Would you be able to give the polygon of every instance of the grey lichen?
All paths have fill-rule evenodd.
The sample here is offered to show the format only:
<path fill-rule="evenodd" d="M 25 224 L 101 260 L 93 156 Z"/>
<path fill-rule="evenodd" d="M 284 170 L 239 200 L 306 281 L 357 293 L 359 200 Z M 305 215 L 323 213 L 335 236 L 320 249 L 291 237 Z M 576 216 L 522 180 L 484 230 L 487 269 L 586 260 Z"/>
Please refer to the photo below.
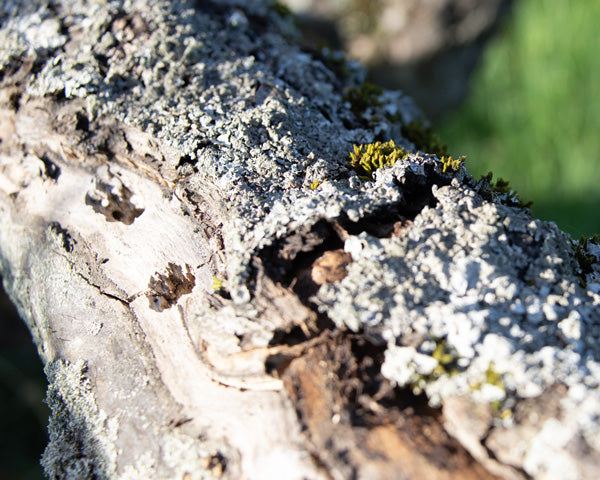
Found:
<path fill-rule="evenodd" d="M 580 285 L 568 235 L 560 231 L 554 224 L 531 219 L 526 212 L 485 201 L 469 188 L 454 181 L 452 185 L 433 190 L 439 203 L 436 208 L 425 208 L 401 238 L 378 239 L 364 233 L 346 240 L 346 250 L 352 253 L 354 262 L 348 266 L 348 276 L 339 282 L 322 286 L 319 292 L 320 309 L 339 325 L 383 339 L 388 345 L 382 373 L 397 385 L 414 388 L 416 384 L 426 393 L 432 405 L 442 405 L 446 398 L 469 395 L 478 402 L 503 402 L 503 408 L 511 409 L 518 399 L 535 398 L 556 383 L 568 386 L 562 404 L 562 420 L 555 420 L 562 430 L 569 432 L 567 441 L 585 441 L 595 452 L 592 457 L 600 453 L 600 429 L 596 420 L 600 414 L 600 297 L 593 289 L 583 290 Z M 431 375 L 441 362 L 435 358 L 431 337 L 444 339 L 456 354 L 456 368 L 451 374 Z M 490 363 L 496 375 L 501 375 L 503 388 L 472 388 L 488 384 Z M 567 478 L 576 461 L 570 456 L 563 469 L 546 478 Z M 541 430 L 526 455 L 537 455 L 534 450 L 552 431 Z M 512 419 L 509 410 L 502 417 L 502 425 L 510 426 Z M 547 444 L 547 453 L 560 447 Z"/>
<path fill-rule="evenodd" d="M 137 459 L 135 465 L 127 465 L 122 473 L 117 475 L 117 452 L 115 448 L 119 425 L 117 419 L 108 417 L 97 407 L 92 386 L 86 375 L 87 368 L 84 362 L 72 364 L 60 360 L 47 363 L 45 370 L 49 383 L 46 401 L 51 410 L 48 429 L 50 439 L 41 460 L 46 476 L 52 480 L 81 480 L 111 478 L 135 479 L 158 478 L 167 478 L 157 466 L 152 452 L 148 451 Z M 210 468 L 210 460 L 217 452 L 224 460 L 235 457 L 236 453 L 223 444 L 195 439 L 162 426 L 157 426 L 156 436 L 161 438 L 160 443 L 166 466 L 172 470 L 168 478 L 188 478 L 192 480 L 208 480 L 221 477 L 220 472 Z M 229 465 L 230 470 L 236 467 Z"/>
<path fill-rule="evenodd" d="M 67 37 L 61 33 L 61 21 L 54 16 L 51 10 L 45 2 L 32 1 L 28 2 L 6 0 L 0 7 L 0 13 L 3 17 L 7 17 L 0 33 L 0 72 L 13 69 L 17 70 L 25 59 L 45 56 L 63 46 L 67 42 Z"/>
<path fill-rule="evenodd" d="M 116 419 L 108 419 L 104 413 L 98 410 L 92 391 L 92 386 L 86 376 L 86 367 L 84 362 L 73 365 L 60 360 L 46 364 L 45 370 L 49 383 L 46 401 L 51 410 L 48 430 L 50 439 L 42 458 L 41 463 L 49 479 L 79 480 L 111 477 L 114 473 L 117 454 L 114 448 L 118 426 Z"/>
<path fill-rule="evenodd" d="M 122 474 L 117 477 L 126 480 L 134 480 L 166 478 L 173 478 L 189 480 L 213 480 L 222 478 L 225 470 L 234 478 L 240 475 L 235 466 L 233 460 L 239 461 L 237 452 L 232 451 L 228 446 L 218 442 L 194 438 L 168 429 L 156 433 L 161 436 L 161 448 L 165 464 L 172 470 L 168 476 L 162 475 L 157 471 L 157 465 L 150 450 L 138 458 L 135 465 L 127 465 Z"/>
<path fill-rule="evenodd" d="M 169 144 L 180 154 L 196 162 L 197 178 L 209 183 L 230 199 L 228 207 L 233 228 L 224 228 L 229 253 L 228 267 L 233 298 L 243 301 L 249 298 L 239 281 L 248 262 L 247 252 L 258 246 L 253 238 L 270 238 L 261 223 L 275 211 L 281 211 L 301 197 L 308 202 L 306 212 L 300 212 L 298 220 L 318 216 L 311 208 L 321 202 L 322 192 L 306 193 L 306 186 L 324 178 L 342 182 L 325 196 L 344 196 L 349 174 L 346 159 L 352 145 L 371 142 L 375 135 L 396 139 L 399 145 L 406 144 L 400 133 L 400 124 L 378 122 L 375 132 L 360 125 L 343 95 L 344 89 L 356 88 L 363 83 L 364 71 L 353 67 L 350 76 L 339 78 L 320 61 L 306 54 L 282 34 L 279 14 L 268 8 L 269 2 L 218 2 L 194 9 L 183 4 L 159 2 L 146 9 L 144 1 L 127 2 L 123 9 L 131 13 L 129 23 L 118 20 L 123 16 L 117 2 L 95 2 L 91 9 L 85 1 L 68 1 L 70 15 L 89 17 L 77 38 L 78 46 L 45 58 L 46 52 L 32 51 L 43 67 L 28 83 L 27 92 L 38 96 L 59 94 L 67 99 L 86 98 L 90 119 L 114 114 L 126 124 L 140 128 Z M 397 92 L 384 92 L 380 97 L 381 105 L 371 112 L 384 119 L 389 114 L 400 115 L 407 123 L 419 117 L 418 111 L 409 99 Z M 165 161 L 154 165 L 162 172 L 174 171 L 178 166 Z M 24 29 L 34 20 L 24 14 L 13 21 Z M 283 231 L 292 227 L 280 218 L 276 230 Z M 359 204 L 368 205 L 374 200 L 365 195 Z M 314 173 L 313 165 L 319 165 L 319 178 L 311 178 Z M 11 51 L 0 52 L 0 58 L 8 58 Z M 241 243 L 251 248 L 237 248 Z"/>

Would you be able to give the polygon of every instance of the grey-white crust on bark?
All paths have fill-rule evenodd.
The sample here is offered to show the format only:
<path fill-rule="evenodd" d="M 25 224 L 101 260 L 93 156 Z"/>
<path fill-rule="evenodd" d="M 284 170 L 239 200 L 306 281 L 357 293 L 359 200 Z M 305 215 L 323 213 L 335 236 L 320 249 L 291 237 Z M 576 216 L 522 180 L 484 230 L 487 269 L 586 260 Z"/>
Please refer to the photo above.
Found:
<path fill-rule="evenodd" d="M 554 224 L 535 220 L 510 195 L 492 191 L 486 181 L 475 182 L 463 168 L 447 171 L 433 154 L 415 153 L 374 174 L 374 181 L 361 180 L 347 163 L 352 146 L 388 138 L 414 152 L 418 149 L 403 135 L 400 127 L 420 118 L 417 109 L 402 93 L 385 91 L 359 112 L 347 101 L 347 91 L 363 82 L 362 69 L 344 64 L 344 77 L 329 60 L 295 46 L 293 23 L 263 1 L 125 2 L 65 0 L 59 3 L 7 1 L 0 8 L 0 259 L 5 286 L 33 335 L 49 377 L 50 443 L 41 462 L 50 478 L 416 478 L 417 467 L 383 466 L 371 455 L 360 456 L 360 438 L 375 439 L 351 423 L 351 410 L 332 411 L 330 449 L 322 450 L 323 433 L 312 421 L 308 386 L 285 369 L 339 337 L 364 340 L 382 356 L 378 380 L 401 392 L 424 392 L 432 409 L 443 407 L 443 428 L 491 475 L 514 479 L 594 478 L 600 463 L 600 351 L 600 248 L 591 241 L 576 247 Z M 299 270 L 317 266 L 316 253 L 342 248 L 352 256 L 346 276 L 305 291 Z M 375 397 L 361 400 L 372 414 L 382 411 Z M 307 338 L 295 344 L 289 339 L 297 329 Z"/>

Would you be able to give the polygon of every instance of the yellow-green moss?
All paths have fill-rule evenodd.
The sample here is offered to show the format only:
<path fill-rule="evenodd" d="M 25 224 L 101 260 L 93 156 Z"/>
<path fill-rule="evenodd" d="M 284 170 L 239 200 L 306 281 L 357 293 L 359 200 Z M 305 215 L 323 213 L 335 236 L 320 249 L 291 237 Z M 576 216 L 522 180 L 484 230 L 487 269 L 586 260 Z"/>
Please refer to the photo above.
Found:
<path fill-rule="evenodd" d="M 434 339 L 436 346 L 430 356 L 438 361 L 438 364 L 429 375 L 417 375 L 415 380 L 410 385 L 413 393 L 418 395 L 424 392 L 426 384 L 434 381 L 443 376 L 453 376 L 459 373 L 458 359 L 458 355 L 454 348 L 449 345 L 446 339 Z"/>
<path fill-rule="evenodd" d="M 326 181 L 326 180 L 316 180 L 312 182 L 310 186 L 311 190 L 314 190 L 318 188 L 322 183 Z"/>
<path fill-rule="evenodd" d="M 503 379 L 503 375 L 496 370 L 493 362 L 489 362 L 488 367 L 485 373 L 485 379 L 470 386 L 472 390 L 480 390 L 484 384 L 489 384 L 499 388 L 506 392 L 506 387 Z M 503 408 L 504 403 L 501 399 L 490 403 L 491 409 L 503 419 L 509 419 L 512 415 L 512 410 Z"/>
<path fill-rule="evenodd" d="M 458 372 L 457 362 L 458 358 L 456 353 L 448 344 L 446 340 L 436 340 L 436 347 L 430 356 L 438 361 L 438 366 L 433 371 L 432 376 L 436 378 L 445 374 L 454 375 Z"/>
<path fill-rule="evenodd" d="M 393 140 L 389 140 L 387 143 L 377 142 L 360 146 L 354 145 L 354 150 L 350 155 L 350 165 L 357 173 L 362 180 L 373 180 L 373 173 L 376 169 L 394 165 L 397 160 L 408 158 L 408 152 L 404 148 L 396 146 Z"/>
<path fill-rule="evenodd" d="M 443 167 L 441 171 L 445 174 L 447 170 L 450 169 L 455 172 L 459 170 L 461 164 L 465 161 L 466 157 L 464 155 L 455 159 L 450 156 L 441 156 L 440 161 Z"/>
<path fill-rule="evenodd" d="M 485 373 L 485 377 L 483 380 L 471 385 L 471 390 L 477 390 L 481 389 L 482 385 L 487 383 L 498 387 L 505 391 L 506 391 L 504 383 L 502 378 L 502 374 L 496 371 L 493 362 L 489 362 L 488 367 Z"/>
<path fill-rule="evenodd" d="M 213 283 L 211 287 L 212 290 L 216 292 L 217 291 L 219 291 L 223 289 L 223 282 L 215 276 L 213 276 Z"/>
<path fill-rule="evenodd" d="M 498 387 L 505 391 L 505 386 L 502 378 L 502 374 L 501 374 L 495 370 L 493 362 L 490 362 L 486 371 L 485 382 L 491 385 L 497 386 Z"/>

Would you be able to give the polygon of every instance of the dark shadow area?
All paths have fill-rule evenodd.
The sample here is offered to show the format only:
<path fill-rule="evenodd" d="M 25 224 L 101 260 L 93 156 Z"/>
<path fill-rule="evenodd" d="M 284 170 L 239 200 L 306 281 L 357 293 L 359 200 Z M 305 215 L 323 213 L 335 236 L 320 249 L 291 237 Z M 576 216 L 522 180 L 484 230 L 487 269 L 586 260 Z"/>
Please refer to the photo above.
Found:
<path fill-rule="evenodd" d="M 0 282 L 0 412 L 0 478 L 4 480 L 35 480 L 45 478 L 39 460 L 48 440 L 46 430 L 49 412 L 43 401 L 46 389 L 46 379 L 43 372 L 42 365 L 28 330 L 18 315 L 15 308 L 7 297 Z"/>

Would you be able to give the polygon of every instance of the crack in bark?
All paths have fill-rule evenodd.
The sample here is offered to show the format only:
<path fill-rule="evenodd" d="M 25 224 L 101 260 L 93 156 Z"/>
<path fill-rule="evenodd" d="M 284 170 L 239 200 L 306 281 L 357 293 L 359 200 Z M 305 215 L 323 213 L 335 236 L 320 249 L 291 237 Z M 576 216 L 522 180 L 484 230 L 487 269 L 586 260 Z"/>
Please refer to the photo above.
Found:
<path fill-rule="evenodd" d="M 88 285 L 97 289 L 100 294 L 106 297 L 119 302 L 126 307 L 131 311 L 130 297 L 125 297 L 123 298 L 118 295 L 110 293 L 105 291 L 101 286 L 94 283 L 88 278 L 80 272 L 75 273 L 84 280 Z"/>

